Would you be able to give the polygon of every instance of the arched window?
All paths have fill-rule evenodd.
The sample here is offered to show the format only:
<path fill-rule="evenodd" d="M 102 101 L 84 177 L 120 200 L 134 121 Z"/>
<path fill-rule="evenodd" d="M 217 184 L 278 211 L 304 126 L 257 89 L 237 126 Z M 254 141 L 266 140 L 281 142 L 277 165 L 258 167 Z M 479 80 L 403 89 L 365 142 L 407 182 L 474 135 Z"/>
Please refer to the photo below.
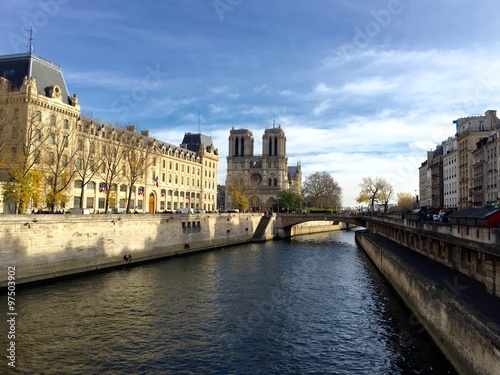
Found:
<path fill-rule="evenodd" d="M 277 156 L 277 152 L 278 146 L 277 148 L 278 144 L 278 140 L 276 136 L 274 139 L 274 155 Z"/>
<path fill-rule="evenodd" d="M 269 138 L 269 147 L 268 154 L 271 155 L 272 155 L 272 138 Z"/>
<path fill-rule="evenodd" d="M 277 178 L 275 178 L 274 181 L 274 186 L 277 186 L 278 184 Z"/>
<path fill-rule="evenodd" d="M 245 148 L 244 139 L 242 136 L 241 143 L 241 155 L 244 156 L 245 154 Z"/>
<path fill-rule="evenodd" d="M 239 139 L 237 138 L 236 137 L 235 144 L 234 156 L 238 156 L 239 143 Z"/>

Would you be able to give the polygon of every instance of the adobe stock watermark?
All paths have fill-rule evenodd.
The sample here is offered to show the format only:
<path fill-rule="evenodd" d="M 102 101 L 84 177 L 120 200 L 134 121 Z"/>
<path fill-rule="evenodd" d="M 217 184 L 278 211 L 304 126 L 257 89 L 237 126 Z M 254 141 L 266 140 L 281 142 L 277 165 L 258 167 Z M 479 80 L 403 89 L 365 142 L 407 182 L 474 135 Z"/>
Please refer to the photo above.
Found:
<path fill-rule="evenodd" d="M 38 10 L 29 18 L 25 16 L 22 17 L 22 26 L 20 35 L 9 31 L 7 37 L 13 49 L 16 53 L 20 53 L 23 49 L 20 47 L 26 47 L 27 41 L 26 33 L 31 31 L 36 34 L 41 29 L 45 27 L 49 24 L 50 20 L 59 14 L 62 5 L 68 4 L 71 0 L 41 0 L 37 2 Z"/>
<path fill-rule="evenodd" d="M 354 29 L 354 35 L 352 39 L 349 43 L 342 43 L 339 47 L 339 54 L 345 59 L 351 59 L 356 55 L 358 55 L 369 46 L 370 42 L 380 34 L 392 21 L 394 16 L 400 14 L 404 8 L 401 0 L 389 0 L 385 8 L 377 11 L 372 10 L 370 13 L 372 19 L 366 23 L 362 28 L 357 25 Z M 408 2 L 413 0 L 404 0 Z"/>
<path fill-rule="evenodd" d="M 212 4 L 221 22 L 225 21 L 224 20 L 224 14 L 227 12 L 232 12 L 244 1 L 242 0 L 213 0 Z"/>
<path fill-rule="evenodd" d="M 159 64 L 157 64 L 154 69 L 149 66 L 146 67 L 146 73 L 140 83 L 131 89 L 131 91 L 127 94 L 123 94 L 111 104 L 111 110 L 118 113 L 119 120 L 123 121 L 130 114 L 132 110 L 137 108 L 141 103 L 145 101 L 148 96 L 148 92 L 157 89 L 164 81 L 168 77 L 167 73 L 160 70 Z"/>

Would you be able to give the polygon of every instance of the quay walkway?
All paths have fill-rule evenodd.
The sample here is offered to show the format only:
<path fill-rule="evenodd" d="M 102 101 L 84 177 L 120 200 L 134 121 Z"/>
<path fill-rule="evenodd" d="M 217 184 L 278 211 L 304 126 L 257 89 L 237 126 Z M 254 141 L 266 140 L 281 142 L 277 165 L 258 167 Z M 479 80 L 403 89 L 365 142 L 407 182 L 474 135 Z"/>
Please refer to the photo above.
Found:
<path fill-rule="evenodd" d="M 446 290 L 456 298 L 484 316 L 490 323 L 496 325 L 500 330 L 500 298 L 493 295 L 485 290 L 484 284 L 475 279 L 427 257 L 426 256 L 392 241 L 381 235 L 373 233 L 365 233 L 365 236 L 386 250 L 394 254 L 409 266 L 413 268 L 436 284 L 440 285 L 445 290 Z"/>

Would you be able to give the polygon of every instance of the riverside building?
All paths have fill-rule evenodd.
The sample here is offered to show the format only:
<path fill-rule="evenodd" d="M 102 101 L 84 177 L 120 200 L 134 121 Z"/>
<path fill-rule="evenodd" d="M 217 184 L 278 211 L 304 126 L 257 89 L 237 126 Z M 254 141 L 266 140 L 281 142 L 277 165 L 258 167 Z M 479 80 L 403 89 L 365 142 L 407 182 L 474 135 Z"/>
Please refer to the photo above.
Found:
<path fill-rule="evenodd" d="M 186 133 L 181 144 L 177 146 L 152 137 L 148 131 L 137 131 L 134 125 L 123 127 L 115 126 L 82 115 L 77 95 L 69 95 L 61 67 L 31 53 L 25 54 L 0 56 L 0 182 L 3 189 L 2 212 L 7 213 L 36 211 L 40 209 L 53 211 L 80 208 L 95 212 L 99 211 L 126 212 L 127 206 L 130 212 L 152 213 L 176 210 L 189 207 L 195 210 L 215 211 L 217 202 L 217 176 L 219 153 L 213 144 L 211 138 L 200 133 Z"/>
<path fill-rule="evenodd" d="M 455 120 L 456 134 L 445 141 L 433 151 L 428 152 L 427 159 L 419 169 L 419 177 L 420 193 L 422 197 L 421 206 L 431 205 L 435 207 L 440 207 L 461 209 L 474 207 L 479 208 L 500 202 L 500 120 L 497 116 L 496 110 L 487 110 L 483 116 L 471 116 Z"/>

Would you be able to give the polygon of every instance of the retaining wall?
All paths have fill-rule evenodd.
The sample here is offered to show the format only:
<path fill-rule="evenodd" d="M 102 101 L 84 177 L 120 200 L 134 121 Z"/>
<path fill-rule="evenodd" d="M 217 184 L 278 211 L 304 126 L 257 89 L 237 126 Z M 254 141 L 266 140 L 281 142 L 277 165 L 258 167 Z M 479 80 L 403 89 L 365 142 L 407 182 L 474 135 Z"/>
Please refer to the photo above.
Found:
<path fill-rule="evenodd" d="M 261 214 L 226 214 L 168 215 L 8 215 L 0 217 L 0 257 L 4 269 L 10 266 L 16 266 L 16 284 L 18 284 L 96 270 L 125 264 L 124 256 L 130 254 L 133 262 L 137 262 L 248 242 L 251 238 L 261 219 Z M 0 287 L 7 286 L 7 271 L 0 272 Z"/>
<path fill-rule="evenodd" d="M 392 285 L 399 295 L 413 312 L 446 356 L 461 374 L 500 374 L 500 348 L 498 344 L 499 330 L 494 324 L 490 324 L 479 314 L 464 304 L 452 295 L 417 271 L 410 266 L 404 263 L 395 255 L 387 251 L 368 238 L 361 232 L 356 232 L 356 241 L 364 250 L 376 266 Z"/>

